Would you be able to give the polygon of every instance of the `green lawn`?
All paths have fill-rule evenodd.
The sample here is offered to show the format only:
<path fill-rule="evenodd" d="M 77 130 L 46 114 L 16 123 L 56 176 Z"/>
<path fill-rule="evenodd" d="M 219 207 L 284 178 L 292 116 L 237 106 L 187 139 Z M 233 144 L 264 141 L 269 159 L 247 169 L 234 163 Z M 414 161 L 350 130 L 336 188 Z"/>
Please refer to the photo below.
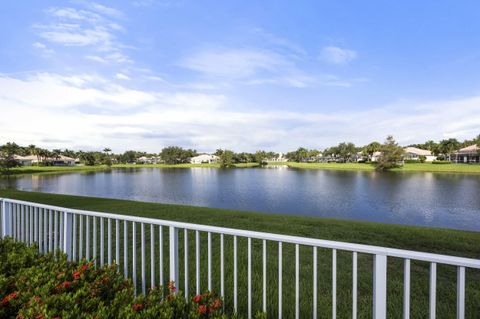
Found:
<path fill-rule="evenodd" d="M 30 174 L 40 174 L 54 173 L 77 172 L 86 172 L 107 170 L 112 168 L 185 168 L 220 168 L 219 164 L 146 164 L 116 164 L 110 168 L 106 165 L 84 166 L 47 166 L 43 167 L 35 166 L 25 166 L 13 168 L 10 173 L 13 175 Z M 258 163 L 241 163 L 234 166 L 240 168 L 245 168 L 258 166 Z"/>
<path fill-rule="evenodd" d="M 444 164 L 422 163 L 406 163 L 403 167 L 395 169 L 392 171 L 403 172 L 437 172 L 460 173 L 480 173 L 480 165 L 470 164 Z M 289 167 L 307 169 L 321 169 L 344 170 L 357 170 L 372 171 L 376 169 L 372 164 L 362 163 L 306 163 L 286 162 L 281 163 L 268 163 L 271 165 L 288 165 Z"/>
<path fill-rule="evenodd" d="M 462 231 L 361 222 L 255 213 L 209 208 L 71 196 L 23 192 L 13 190 L 0 190 L 0 196 L 75 208 L 141 216 L 228 227 L 343 241 L 454 255 L 480 259 L 480 233 Z M 453 267 L 439 265 L 437 272 L 437 313 L 439 318 L 455 318 L 456 293 L 456 273 Z M 411 318 L 424 318 L 428 316 L 428 263 L 412 262 Z M 338 251 L 337 290 L 338 318 L 351 317 L 351 253 Z M 402 261 L 395 258 L 388 258 L 388 318 L 402 318 L 403 275 Z M 370 255 L 359 254 L 358 267 L 358 298 L 359 318 L 371 318 L 372 292 L 372 259 Z M 331 313 L 331 250 L 319 249 L 318 264 L 319 297 L 318 302 L 319 318 L 329 318 Z M 285 244 L 283 258 L 283 300 L 284 318 L 292 318 L 294 311 L 294 246 Z M 311 317 L 312 301 L 312 248 L 302 246 L 301 251 L 301 317 Z M 268 313 L 271 318 L 277 317 L 278 246 L 270 241 L 267 245 L 268 301 Z M 476 318 L 480 311 L 480 271 L 467 269 L 467 318 Z M 253 310 L 261 309 L 261 242 L 253 240 Z M 239 239 L 238 248 L 239 311 L 246 313 L 246 239 Z M 225 236 L 226 308 L 232 307 L 233 264 L 232 249 L 232 238 Z M 213 234 L 213 289 L 219 292 L 219 237 Z M 189 232 L 189 285 L 191 290 L 195 288 L 194 233 Z M 202 274 L 201 283 L 202 288 L 206 287 L 207 278 L 206 234 L 202 234 L 201 241 L 202 250 L 201 263 Z M 180 232 L 180 270 L 183 275 L 183 232 Z M 148 226 L 146 236 L 148 244 L 150 235 Z M 147 271 L 150 260 L 147 252 Z M 163 272 L 168 275 L 168 267 Z M 166 231 L 163 237 L 168 238 Z"/>
<path fill-rule="evenodd" d="M 98 171 L 110 169 L 105 165 L 97 165 L 95 166 L 25 166 L 13 168 L 10 173 L 14 175 L 26 174 L 49 173 L 75 172 L 90 171 Z"/>

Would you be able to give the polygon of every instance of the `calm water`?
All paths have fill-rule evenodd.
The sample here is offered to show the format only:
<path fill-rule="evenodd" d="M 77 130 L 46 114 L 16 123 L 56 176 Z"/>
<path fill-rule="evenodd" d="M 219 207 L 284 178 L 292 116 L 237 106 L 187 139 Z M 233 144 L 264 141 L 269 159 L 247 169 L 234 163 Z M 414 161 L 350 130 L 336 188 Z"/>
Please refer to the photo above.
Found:
<path fill-rule="evenodd" d="M 297 215 L 305 215 L 415 225 L 442 227 L 480 231 L 480 175 L 417 173 L 386 173 L 349 171 L 303 170 L 279 167 L 273 168 L 232 169 L 226 170 L 203 168 L 181 169 L 165 169 L 151 168 L 117 169 L 105 172 L 87 173 L 74 173 L 15 177 L 10 179 L 0 179 L 0 187 L 8 186 L 23 190 L 127 199 L 156 202 L 194 205 Z"/>

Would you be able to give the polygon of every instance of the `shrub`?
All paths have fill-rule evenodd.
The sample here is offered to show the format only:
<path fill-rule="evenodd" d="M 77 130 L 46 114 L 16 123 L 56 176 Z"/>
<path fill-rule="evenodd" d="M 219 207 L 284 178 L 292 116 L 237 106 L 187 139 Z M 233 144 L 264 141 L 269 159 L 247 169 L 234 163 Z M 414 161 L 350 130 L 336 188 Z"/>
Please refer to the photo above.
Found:
<path fill-rule="evenodd" d="M 173 283 L 169 284 L 167 293 L 160 287 L 151 289 L 146 296 L 142 295 L 135 297 L 131 280 L 125 280 L 115 265 L 96 268 L 93 262 L 83 261 L 79 263 L 69 262 L 63 253 L 40 255 L 36 246 L 29 247 L 22 243 L 16 242 L 10 238 L 0 239 L 0 318 L 34 318 L 38 319 L 47 318 L 107 318 L 158 318 L 162 319 L 179 318 L 203 319 L 208 318 L 229 318 L 223 311 L 223 301 L 215 294 L 210 291 L 193 297 L 187 302 L 182 293 L 177 292 Z M 266 318 L 265 313 L 257 313 L 256 318 Z"/>

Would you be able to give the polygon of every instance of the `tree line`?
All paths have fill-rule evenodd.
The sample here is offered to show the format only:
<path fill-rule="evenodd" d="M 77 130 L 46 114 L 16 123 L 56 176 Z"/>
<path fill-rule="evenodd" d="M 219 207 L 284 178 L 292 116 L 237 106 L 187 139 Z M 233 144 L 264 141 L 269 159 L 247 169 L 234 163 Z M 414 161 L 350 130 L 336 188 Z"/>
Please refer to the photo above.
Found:
<path fill-rule="evenodd" d="M 0 170 L 19 165 L 13 155 L 26 156 L 31 155 L 36 156 L 40 165 L 50 165 L 48 159 L 59 159 L 62 155 L 77 159 L 85 165 L 111 165 L 115 163 L 127 164 L 134 163 L 142 156 L 160 158 L 162 163 L 171 164 L 189 163 L 190 158 L 200 154 L 194 149 L 187 149 L 177 146 L 169 146 L 164 148 L 158 153 L 150 153 L 132 150 L 117 154 L 113 153 L 111 149 L 107 147 L 100 151 L 76 151 L 68 149 L 54 149 L 50 150 L 32 145 L 22 146 L 12 142 L 0 146 Z M 372 157 L 375 152 L 385 152 L 385 148 L 396 146 L 399 151 L 400 147 L 391 136 L 383 144 L 375 141 L 363 146 L 358 146 L 350 142 L 343 142 L 323 150 L 300 147 L 296 150 L 283 154 L 270 151 L 260 150 L 253 153 L 245 152 L 237 153 L 231 150 L 217 149 L 214 154 L 219 157 L 219 162 L 222 167 L 229 167 L 241 163 L 256 163 L 263 166 L 268 161 L 274 159 L 283 159 L 295 162 L 312 162 L 333 160 L 337 162 L 348 162 L 357 161 L 360 154 L 367 159 Z M 430 140 L 420 144 L 411 144 L 410 146 L 428 150 L 441 159 L 449 159 L 450 154 L 459 149 L 474 144 L 480 145 L 480 133 L 476 138 L 460 141 L 454 138 L 445 139 L 437 142 Z"/>

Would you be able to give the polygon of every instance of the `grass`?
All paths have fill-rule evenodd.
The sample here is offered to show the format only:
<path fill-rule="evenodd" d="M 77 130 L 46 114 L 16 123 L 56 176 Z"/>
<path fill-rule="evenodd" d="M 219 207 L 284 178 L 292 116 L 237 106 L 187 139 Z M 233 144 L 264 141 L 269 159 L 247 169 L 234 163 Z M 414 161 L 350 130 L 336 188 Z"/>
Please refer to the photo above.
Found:
<path fill-rule="evenodd" d="M 95 166 L 25 166 L 13 168 L 9 171 L 13 175 L 30 174 L 47 173 L 54 173 L 73 172 L 94 171 L 98 171 L 110 169 L 105 165 L 97 165 Z"/>
<path fill-rule="evenodd" d="M 0 196 L 73 208 L 101 211 L 228 227 L 375 245 L 454 255 L 480 259 L 480 233 L 462 231 L 361 222 L 244 212 L 231 210 L 119 200 L 25 192 L 13 190 L 0 190 Z M 437 313 L 439 318 L 455 318 L 456 292 L 456 273 L 454 267 L 438 265 L 437 273 Z M 339 251 L 337 258 L 337 318 L 351 317 L 351 286 L 352 264 L 351 253 Z M 412 262 L 411 318 L 428 318 L 428 263 Z M 359 254 L 358 265 L 358 318 L 372 318 L 372 259 L 370 255 Z M 319 249 L 318 264 L 319 297 L 317 302 L 319 318 L 331 318 L 331 250 Z M 388 258 L 388 318 L 402 318 L 403 262 L 395 258 Z M 295 255 L 293 246 L 284 244 L 283 253 L 283 316 L 291 319 L 294 315 L 294 293 Z M 312 248 L 300 247 L 301 266 L 300 273 L 301 317 L 311 317 L 312 305 Z M 268 317 L 277 317 L 278 275 L 278 247 L 276 243 L 267 242 Z M 262 242 L 253 239 L 252 264 L 253 311 L 261 309 L 262 275 Z M 480 271 L 467 269 L 467 283 L 466 318 L 476 318 L 480 311 Z M 238 238 L 238 296 L 240 313 L 246 313 L 247 288 L 246 281 L 247 268 L 246 238 Z M 225 287 L 227 308 L 232 308 L 233 262 L 233 239 L 225 235 Z M 219 292 L 219 235 L 212 235 L 213 289 Z M 195 234 L 189 231 L 189 291 L 195 290 Z M 207 284 L 206 234 L 201 235 L 201 287 L 205 288 Z M 180 235 L 180 283 L 183 283 L 184 231 Z M 149 278 L 150 257 L 147 250 L 147 282 Z M 147 249 L 149 245 L 150 227 L 146 227 Z M 139 238 L 137 230 L 137 252 L 140 253 Z M 164 237 L 168 242 L 168 232 L 164 231 Z M 165 264 L 164 274 L 168 274 L 168 268 Z M 165 241 L 165 253 L 168 246 Z M 158 245 L 154 248 L 158 253 Z"/>
<path fill-rule="evenodd" d="M 402 172 L 433 172 L 456 173 L 471 173 L 480 174 L 480 165 L 470 164 L 444 164 L 422 163 L 407 163 L 400 168 L 394 169 L 391 171 Z M 285 162 L 280 163 L 268 163 L 271 165 L 287 165 L 292 168 L 311 169 L 320 169 L 343 170 L 355 170 L 372 171 L 376 169 L 372 164 L 364 163 L 307 163 Z"/>

